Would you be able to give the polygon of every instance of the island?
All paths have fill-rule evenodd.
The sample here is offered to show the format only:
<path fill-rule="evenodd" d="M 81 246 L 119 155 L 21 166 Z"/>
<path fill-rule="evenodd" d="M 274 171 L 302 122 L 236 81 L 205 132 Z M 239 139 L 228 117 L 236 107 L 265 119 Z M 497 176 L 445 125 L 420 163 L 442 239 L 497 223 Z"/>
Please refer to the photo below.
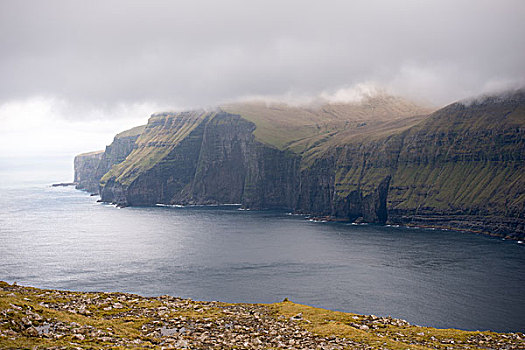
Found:
<path fill-rule="evenodd" d="M 387 95 L 370 96 L 354 103 L 293 106 L 282 103 L 248 102 L 225 105 L 213 109 L 154 113 L 146 125 L 120 133 L 105 150 L 78 155 L 75 159 L 75 179 L 78 188 L 100 194 L 101 200 L 121 206 L 196 205 L 239 203 L 246 209 L 277 209 L 352 222 L 430 227 L 478 232 L 510 239 L 524 240 L 525 236 L 525 111 L 525 90 L 517 91 L 460 101 L 438 109 L 422 106 L 399 97 Z"/>

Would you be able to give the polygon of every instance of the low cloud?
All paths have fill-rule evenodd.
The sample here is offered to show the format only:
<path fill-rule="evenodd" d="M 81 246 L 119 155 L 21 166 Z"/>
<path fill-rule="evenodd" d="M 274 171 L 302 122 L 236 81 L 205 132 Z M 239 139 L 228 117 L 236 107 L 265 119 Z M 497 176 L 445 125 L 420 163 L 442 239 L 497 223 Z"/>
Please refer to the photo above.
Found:
<path fill-rule="evenodd" d="M 440 105 L 483 91 L 485 86 L 498 82 L 513 85 L 525 77 L 525 45 L 521 33 L 525 32 L 525 2 L 518 0 L 484 1 L 411 1 L 395 2 L 388 0 L 360 1 L 327 1 L 314 3 L 301 1 L 239 1 L 126 1 L 94 2 L 56 0 L 43 2 L 2 1 L 0 5 L 0 103 L 40 96 L 51 96 L 75 105 L 111 109 L 123 104 L 150 103 L 174 108 L 208 106 L 245 96 L 314 96 L 370 81 L 397 94 L 413 96 Z"/>
<path fill-rule="evenodd" d="M 238 100 L 284 101 L 291 104 L 353 102 L 375 93 L 384 92 L 439 106 L 470 96 L 524 85 L 525 63 L 525 2 L 518 0 L 482 1 L 442 0 L 394 2 L 390 0 L 354 1 L 329 0 L 321 2 L 259 0 L 191 1 L 161 1 L 116 0 L 105 2 L 94 2 L 75 0 L 23 1 L 0 1 L 0 119 L 3 126 L 0 132 L 0 156 L 34 152 L 62 152 L 70 154 L 104 147 L 118 131 L 146 122 L 149 115 L 157 111 L 207 107 Z"/>
<path fill-rule="evenodd" d="M 0 132 L 0 156 L 5 157 L 46 156 L 65 156 L 102 148 L 111 142 L 115 134 L 126 129 L 146 123 L 149 116 L 152 112 L 162 107 L 150 103 L 126 105 L 122 104 L 107 109 L 95 108 L 80 109 L 66 101 L 54 98 L 34 97 L 24 100 L 11 101 L 0 105 L 0 120 L 2 120 L 2 128 Z"/>

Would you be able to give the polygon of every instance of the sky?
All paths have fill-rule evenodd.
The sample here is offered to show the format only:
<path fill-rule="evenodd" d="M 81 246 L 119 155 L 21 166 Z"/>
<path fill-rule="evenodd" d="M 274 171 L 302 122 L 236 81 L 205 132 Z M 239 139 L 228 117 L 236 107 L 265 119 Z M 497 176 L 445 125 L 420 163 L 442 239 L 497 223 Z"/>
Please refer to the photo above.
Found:
<path fill-rule="evenodd" d="M 72 157 L 78 153 L 104 148 L 118 132 L 147 122 L 149 115 L 158 111 L 212 106 L 225 102 L 256 97 L 301 101 L 319 97 L 341 102 L 363 92 L 381 90 L 435 106 L 441 106 L 463 98 L 525 85 L 525 0 L 419 0 L 415 1 L 373 0 L 276 1 L 272 0 L 113 1 L 40 1 L 0 0 L 0 160 L 15 157 Z"/>

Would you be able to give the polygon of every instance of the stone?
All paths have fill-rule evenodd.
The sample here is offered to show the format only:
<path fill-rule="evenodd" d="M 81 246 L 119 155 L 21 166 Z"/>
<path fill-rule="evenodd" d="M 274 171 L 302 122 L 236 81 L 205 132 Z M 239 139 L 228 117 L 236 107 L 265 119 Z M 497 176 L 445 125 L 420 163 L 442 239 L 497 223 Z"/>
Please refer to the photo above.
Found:
<path fill-rule="evenodd" d="M 84 341 L 85 337 L 83 334 L 74 334 L 73 337 L 73 339 L 82 341 L 83 339 Z"/>
<path fill-rule="evenodd" d="M 35 337 L 37 337 L 39 334 L 38 330 L 34 327 L 30 327 L 26 329 L 25 332 L 28 336 Z"/>
<path fill-rule="evenodd" d="M 295 321 L 302 320 L 303 318 L 302 313 L 299 313 L 295 315 L 290 318 L 290 319 Z"/>

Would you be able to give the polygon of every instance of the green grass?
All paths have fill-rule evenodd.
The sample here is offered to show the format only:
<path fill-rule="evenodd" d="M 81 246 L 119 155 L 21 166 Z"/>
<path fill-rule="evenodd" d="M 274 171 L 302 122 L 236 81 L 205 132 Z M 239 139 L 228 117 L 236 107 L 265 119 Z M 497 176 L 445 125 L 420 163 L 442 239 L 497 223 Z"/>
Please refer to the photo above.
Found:
<path fill-rule="evenodd" d="M 163 315 L 158 312 L 162 306 L 166 305 L 161 298 L 147 298 L 125 293 L 126 300 L 122 300 L 123 293 L 90 293 L 70 292 L 23 287 L 13 287 L 4 282 L 0 283 L 0 299 L 0 331 L 15 330 L 17 335 L 0 335 L 0 348 L 48 348 L 54 346 L 69 348 L 76 347 L 93 349 L 110 348 L 119 349 L 124 348 L 112 342 L 104 341 L 100 334 L 104 333 L 119 341 L 129 340 L 125 348 L 133 348 L 130 341 L 141 340 L 142 344 L 150 348 L 160 348 L 161 338 L 149 335 L 141 328 L 156 322 L 185 317 L 190 323 L 196 320 L 215 322 L 221 320 L 233 321 L 224 309 L 235 304 L 215 302 L 211 303 L 187 300 L 182 302 L 179 307 L 168 307 Z M 475 332 L 414 326 L 398 320 L 386 318 L 387 322 L 378 322 L 376 317 L 326 310 L 286 301 L 273 304 L 239 304 L 247 313 L 251 306 L 265 309 L 270 316 L 276 319 L 288 319 L 300 313 L 303 318 L 296 322 L 303 328 L 318 336 L 346 338 L 372 349 L 386 348 L 393 349 L 475 349 L 480 347 L 479 339 L 485 339 L 486 347 L 509 346 L 516 348 L 525 348 L 524 334 L 508 335 L 492 332 Z M 50 339 L 43 336 L 30 336 L 21 324 L 23 317 L 29 312 L 40 315 L 43 319 L 32 324 L 37 327 L 45 322 L 55 323 L 60 322 L 68 329 L 60 339 Z M 98 301 L 98 305 L 89 305 L 90 315 L 81 315 L 61 306 L 90 301 Z M 84 339 L 74 339 L 73 328 L 89 329 Z M 105 306 L 120 302 L 124 308 L 118 309 L 104 310 Z M 371 326 L 362 330 L 359 326 L 365 324 Z"/>
<path fill-rule="evenodd" d="M 146 125 L 143 125 L 135 127 L 122 132 L 116 135 L 115 138 L 119 138 L 135 136 L 139 135 L 143 133 L 146 127 Z"/>
<path fill-rule="evenodd" d="M 108 181 L 112 180 L 126 186 L 128 186 L 142 174 L 151 169 L 162 160 L 183 140 L 201 123 L 208 114 L 202 111 L 196 111 L 189 113 L 179 113 L 167 115 L 155 115 L 150 118 L 150 127 L 147 127 L 140 135 L 136 142 L 137 148 L 132 151 L 122 163 L 113 166 L 110 171 L 103 176 L 100 184 L 105 185 Z"/>
<path fill-rule="evenodd" d="M 294 303 L 288 301 L 269 305 L 275 310 L 276 314 L 291 317 L 301 312 L 305 320 L 303 324 L 305 328 L 314 333 L 326 337 L 333 336 L 350 339 L 374 348 L 384 348 L 404 350 L 411 349 L 478 349 L 480 344 L 470 344 L 469 340 L 481 335 L 499 338 L 500 334 L 493 332 L 465 331 L 453 329 L 440 329 L 408 325 L 381 325 L 376 329 L 363 330 L 350 325 L 354 323 L 359 323 L 370 318 L 366 316 L 350 313 L 338 312 Z M 502 337 L 502 341 L 509 343 L 506 337 Z M 525 341 L 520 341 L 521 346 L 525 346 Z"/>
<path fill-rule="evenodd" d="M 255 136 L 258 141 L 282 150 L 287 149 L 299 154 L 314 148 L 327 141 L 335 134 L 340 135 L 341 139 L 368 133 L 388 133 L 389 130 L 398 129 L 406 124 L 404 120 L 412 120 L 412 116 L 428 114 L 431 110 L 399 98 L 388 96 L 377 96 L 355 104 L 327 104 L 296 107 L 284 104 L 269 104 L 262 102 L 256 102 L 226 105 L 220 108 L 227 112 L 240 115 L 256 125 Z"/>

